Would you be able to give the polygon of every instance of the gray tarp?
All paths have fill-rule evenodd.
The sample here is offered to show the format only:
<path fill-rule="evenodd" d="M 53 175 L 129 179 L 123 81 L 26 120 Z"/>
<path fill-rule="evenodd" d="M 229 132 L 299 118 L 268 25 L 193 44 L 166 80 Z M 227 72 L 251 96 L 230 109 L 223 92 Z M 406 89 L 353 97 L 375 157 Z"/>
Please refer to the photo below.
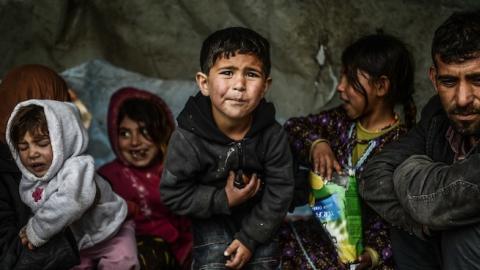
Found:
<path fill-rule="evenodd" d="M 155 93 L 163 99 L 169 106 L 175 118 L 179 113 L 183 107 L 189 96 L 196 94 L 199 90 L 193 81 L 181 80 L 162 80 L 148 77 L 116 67 L 104 61 L 98 60 L 93 60 L 67 70 L 61 73 L 64 78 L 72 89 L 74 89 L 80 99 L 87 107 L 93 117 L 89 131 L 90 139 L 88 152 L 95 157 L 96 165 L 99 166 L 108 161 L 112 160 L 114 156 L 110 148 L 109 142 L 106 130 L 106 116 L 108 109 L 108 105 L 111 95 L 120 88 L 130 86 L 149 91 Z"/>

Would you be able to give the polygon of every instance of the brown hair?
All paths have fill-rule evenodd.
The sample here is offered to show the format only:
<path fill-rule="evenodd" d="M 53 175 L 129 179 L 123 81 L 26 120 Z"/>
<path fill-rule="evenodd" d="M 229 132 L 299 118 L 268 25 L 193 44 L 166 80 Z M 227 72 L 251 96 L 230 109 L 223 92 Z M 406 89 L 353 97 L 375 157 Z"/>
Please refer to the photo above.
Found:
<path fill-rule="evenodd" d="M 43 107 L 36 105 L 27 105 L 27 106 L 20 108 L 14 117 L 11 122 L 10 139 L 17 152 L 18 150 L 18 144 L 28 131 L 32 136 L 36 135 L 41 134 L 49 135 L 47 122 L 44 111 Z"/>
<path fill-rule="evenodd" d="M 390 89 L 386 97 L 392 105 L 399 104 L 403 105 L 405 117 L 405 123 L 408 128 L 412 128 L 416 121 L 416 107 L 412 97 L 414 90 L 414 70 L 413 57 L 405 44 L 400 40 L 393 36 L 385 34 L 375 34 L 362 37 L 345 49 L 342 54 L 342 63 L 348 82 L 352 85 L 354 89 L 364 97 L 365 101 L 365 109 L 368 105 L 367 93 L 363 86 L 359 83 L 358 74 L 359 70 L 366 72 L 370 77 L 369 82 L 374 83 L 382 76 L 386 76 L 390 82 Z"/>
<path fill-rule="evenodd" d="M 168 123 L 168 116 L 154 103 L 146 99 L 138 98 L 133 98 L 125 101 L 120 107 L 118 115 L 118 125 L 126 117 L 127 117 L 134 121 L 143 123 L 151 138 L 150 138 L 161 151 L 161 155 L 160 160 L 163 160 L 166 154 L 167 145 L 172 132 L 173 131 Z"/>
<path fill-rule="evenodd" d="M 67 84 L 55 71 L 45 66 L 34 64 L 36 65 L 26 65 L 15 68 L 8 72 L 0 83 L 0 95 L 1 99 L 0 114 L 0 141 L 5 142 L 6 138 L 6 134 L 5 133 L 8 119 L 17 104 L 23 101 L 31 99 L 42 99 L 64 101 L 70 101 Z"/>

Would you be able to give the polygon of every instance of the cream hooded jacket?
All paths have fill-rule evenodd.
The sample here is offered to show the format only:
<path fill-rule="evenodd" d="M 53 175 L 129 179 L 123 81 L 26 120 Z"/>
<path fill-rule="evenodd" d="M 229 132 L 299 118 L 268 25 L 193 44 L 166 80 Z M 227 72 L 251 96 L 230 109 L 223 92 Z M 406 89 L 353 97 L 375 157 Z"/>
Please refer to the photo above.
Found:
<path fill-rule="evenodd" d="M 30 207 L 34 214 L 29 220 L 26 226 L 27 237 L 34 246 L 41 246 L 68 225 L 76 238 L 79 249 L 88 248 L 114 235 L 122 224 L 127 214 L 127 207 L 125 201 L 113 192 L 109 184 L 102 178 L 95 173 L 94 161 L 92 157 L 84 153 L 88 143 L 88 135 L 81 122 L 78 111 L 72 103 L 47 100 L 29 100 L 18 104 L 11 115 L 7 127 L 7 141 L 18 166 L 23 174 L 19 188 L 20 195 L 23 202 Z M 18 153 L 10 140 L 11 122 L 20 108 L 32 104 L 43 107 L 47 122 L 53 154 L 52 164 L 45 175 L 39 178 L 27 170 L 21 161 Z"/>

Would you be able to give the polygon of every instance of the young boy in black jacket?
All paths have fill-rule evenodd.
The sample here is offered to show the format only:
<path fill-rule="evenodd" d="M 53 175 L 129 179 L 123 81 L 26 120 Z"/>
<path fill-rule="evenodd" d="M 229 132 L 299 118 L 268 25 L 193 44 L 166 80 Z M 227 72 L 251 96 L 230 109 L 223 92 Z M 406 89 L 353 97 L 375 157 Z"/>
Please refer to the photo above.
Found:
<path fill-rule="evenodd" d="M 275 269 L 278 265 L 278 247 L 276 233 L 287 211 L 293 195 L 292 159 L 286 136 L 280 124 L 276 122 L 274 106 L 263 98 L 271 82 L 269 44 L 267 40 L 252 30 L 239 27 L 231 27 L 213 33 L 203 43 L 200 56 L 201 72 L 197 72 L 196 79 L 201 92 L 188 100 L 178 119 L 179 128 L 173 133 L 170 142 L 160 189 L 162 199 L 167 207 L 181 215 L 187 215 L 192 218 L 194 239 L 193 258 L 193 269 L 214 267 Z"/>

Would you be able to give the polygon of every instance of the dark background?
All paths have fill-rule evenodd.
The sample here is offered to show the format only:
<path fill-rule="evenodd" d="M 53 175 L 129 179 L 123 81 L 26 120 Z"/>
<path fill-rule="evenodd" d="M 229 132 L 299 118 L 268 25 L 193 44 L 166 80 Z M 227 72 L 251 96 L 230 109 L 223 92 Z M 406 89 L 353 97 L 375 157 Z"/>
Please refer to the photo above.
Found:
<path fill-rule="evenodd" d="M 227 1 L 211 0 L 194 1 L 156 0 L 69 0 L 0 0 L 0 50 L 3 56 L 0 65 L 0 76 L 16 65 L 28 63 L 39 63 L 51 67 L 60 72 L 94 59 L 102 59 L 116 66 L 142 74 L 146 76 L 170 80 L 193 80 L 199 65 L 199 52 L 202 40 L 213 31 L 229 26 L 244 26 L 254 29 L 270 40 L 272 48 L 273 86 L 267 97 L 276 104 L 280 119 L 315 112 L 327 105 L 336 103 L 335 98 L 331 99 L 338 75 L 341 52 L 347 45 L 363 35 L 380 31 L 397 36 L 408 44 L 415 58 L 416 68 L 416 102 L 420 108 L 434 92 L 427 78 L 427 72 L 431 62 L 429 50 L 432 36 L 436 27 L 454 11 L 466 9 L 480 8 L 480 1 L 474 0 L 447 1 L 381 0 L 267 0 L 231 0 Z M 317 55 L 322 47 L 324 52 L 317 60 Z"/>

